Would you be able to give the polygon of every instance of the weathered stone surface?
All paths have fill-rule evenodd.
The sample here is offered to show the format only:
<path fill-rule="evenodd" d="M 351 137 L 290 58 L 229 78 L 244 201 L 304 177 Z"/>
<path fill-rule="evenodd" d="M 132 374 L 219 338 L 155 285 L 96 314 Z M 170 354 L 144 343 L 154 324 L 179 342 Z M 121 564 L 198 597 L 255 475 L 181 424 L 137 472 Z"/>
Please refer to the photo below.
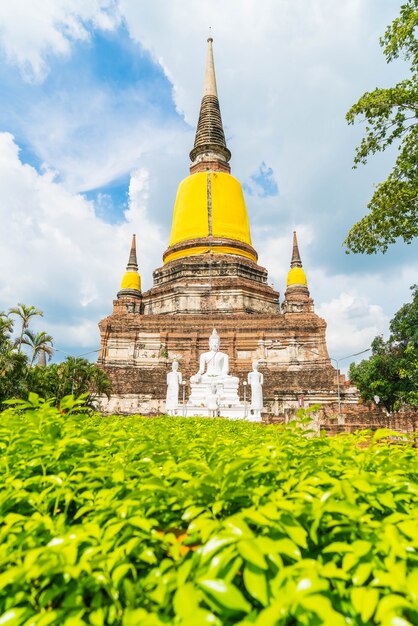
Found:
<path fill-rule="evenodd" d="M 306 404 L 317 402 L 326 403 L 336 400 L 336 373 L 329 360 L 325 338 L 326 323 L 314 313 L 284 314 L 261 313 L 253 314 L 239 312 L 201 311 L 197 314 L 143 314 L 133 311 L 128 301 L 115 300 L 113 314 L 100 322 L 102 346 L 99 362 L 110 375 L 121 412 L 132 412 L 132 396 L 141 397 L 142 412 L 149 413 L 162 411 L 166 390 L 166 374 L 171 368 L 171 361 L 177 360 L 186 384 L 186 397 L 190 394 L 189 379 L 199 368 L 199 355 L 207 349 L 208 338 L 215 326 L 221 338 L 221 350 L 228 353 L 230 363 L 230 372 L 244 382 L 254 360 L 258 360 L 264 376 L 265 413 L 273 415 L 279 415 L 296 409 L 302 396 Z M 241 399 L 244 390 L 241 385 Z"/>
<path fill-rule="evenodd" d="M 154 271 L 154 287 L 143 294 L 143 306 L 142 310 L 145 315 L 177 315 L 210 314 L 215 311 L 227 315 L 235 315 L 239 313 L 280 314 L 279 293 L 267 284 L 267 271 L 252 261 L 241 256 L 203 254 L 172 261 Z"/>

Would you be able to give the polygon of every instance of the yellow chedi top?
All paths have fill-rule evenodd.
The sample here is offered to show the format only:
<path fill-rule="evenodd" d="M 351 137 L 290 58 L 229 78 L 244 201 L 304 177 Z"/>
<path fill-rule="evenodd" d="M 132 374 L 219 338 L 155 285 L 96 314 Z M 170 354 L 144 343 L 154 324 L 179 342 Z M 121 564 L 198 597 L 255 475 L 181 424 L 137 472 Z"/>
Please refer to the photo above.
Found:
<path fill-rule="evenodd" d="M 138 270 L 136 247 L 136 237 L 134 233 L 132 240 L 129 258 L 127 266 L 121 282 L 120 289 L 118 295 L 136 295 L 135 292 L 139 295 L 141 294 L 141 279 Z"/>
<path fill-rule="evenodd" d="M 257 254 L 252 246 L 248 216 L 241 185 L 237 179 L 230 175 L 229 161 L 231 154 L 226 144 L 217 91 L 212 44 L 213 40 L 209 36 L 208 41 L 207 60 L 203 94 L 193 149 L 190 153 L 191 164 L 190 175 L 181 182 L 179 186 L 174 208 L 171 234 L 168 248 L 163 255 L 164 263 L 187 257 L 205 254 L 238 255 L 257 263 Z"/>
<path fill-rule="evenodd" d="M 306 275 L 302 267 L 295 267 L 289 270 L 287 281 L 287 287 L 295 285 L 300 285 L 307 286 L 307 280 Z"/>
<path fill-rule="evenodd" d="M 287 287 L 300 286 L 307 287 L 307 278 L 305 273 L 303 269 L 298 245 L 296 231 L 293 231 L 293 243 L 292 256 L 290 266 L 291 268 L 288 274 L 287 281 Z"/>
<path fill-rule="evenodd" d="M 141 279 L 139 273 L 136 271 L 126 271 L 123 277 L 121 282 L 120 289 L 127 289 L 141 291 Z"/>
<path fill-rule="evenodd" d="M 256 261 L 256 255 L 247 246 L 252 247 L 248 215 L 240 182 L 227 172 L 197 172 L 189 176 L 180 183 L 174 208 L 171 234 L 169 246 L 171 248 L 182 242 L 194 240 L 206 240 L 197 242 L 195 246 L 176 252 L 168 253 L 165 258 L 165 262 L 181 257 L 204 253 L 210 251 L 222 254 L 229 253 L 241 255 Z M 244 244 L 241 249 L 239 246 L 228 246 L 228 241 L 223 245 L 212 245 L 215 239 L 227 239 Z"/>

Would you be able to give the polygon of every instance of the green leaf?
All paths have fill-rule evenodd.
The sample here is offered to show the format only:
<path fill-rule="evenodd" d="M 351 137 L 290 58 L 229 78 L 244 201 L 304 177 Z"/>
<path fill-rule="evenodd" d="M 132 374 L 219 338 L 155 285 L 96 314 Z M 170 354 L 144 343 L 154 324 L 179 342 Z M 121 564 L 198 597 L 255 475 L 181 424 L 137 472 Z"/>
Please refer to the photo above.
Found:
<path fill-rule="evenodd" d="M 398 524 L 398 527 L 404 535 L 411 539 L 416 539 L 418 536 L 418 521 L 411 520 L 409 521 L 402 522 Z"/>
<path fill-rule="evenodd" d="M 288 525 L 284 524 L 286 531 L 291 539 L 299 546 L 303 548 L 307 548 L 307 538 L 308 534 L 306 530 L 302 526 L 298 525 Z"/>
<path fill-rule="evenodd" d="M 403 435 L 396 431 L 387 428 L 383 428 L 376 430 L 372 438 L 373 442 L 379 441 L 388 437 L 394 436 L 396 437 L 403 436 Z"/>
<path fill-rule="evenodd" d="M 2 589 L 8 585 L 14 583 L 18 579 L 24 577 L 24 573 L 20 567 L 12 567 L 0 575 L 0 589 Z"/>
<path fill-rule="evenodd" d="M 195 611 L 193 615 L 186 617 L 179 622 L 179 626 L 222 626 L 222 622 L 212 613 L 209 611 L 200 608 Z"/>
<path fill-rule="evenodd" d="M 236 539 L 229 537 L 219 537 L 215 536 L 210 539 L 206 544 L 199 549 L 199 553 L 201 560 L 202 565 L 206 563 L 220 550 L 224 547 L 236 541 Z"/>
<path fill-rule="evenodd" d="M 361 587 L 351 589 L 350 597 L 354 608 L 361 618 L 362 622 L 368 622 L 374 614 L 379 598 L 379 593 L 377 589 Z"/>
<path fill-rule="evenodd" d="M 247 563 L 244 569 L 243 577 L 245 588 L 250 595 L 264 606 L 268 606 L 269 596 L 268 585 L 266 572 L 262 569 L 256 567 L 250 563 Z"/>
<path fill-rule="evenodd" d="M 114 586 L 118 587 L 122 579 L 129 573 L 135 572 L 135 571 L 131 563 L 125 563 L 117 566 L 112 572 L 111 576 Z"/>
<path fill-rule="evenodd" d="M 335 611 L 330 600 L 326 597 L 318 594 L 313 594 L 301 598 L 299 605 L 316 615 L 328 626 L 346 626 L 346 619 L 340 614 Z"/>
<path fill-rule="evenodd" d="M 125 478 L 125 473 L 123 469 L 119 468 L 120 469 L 116 469 L 112 474 L 112 478 L 113 482 L 117 483 L 124 482 Z"/>
<path fill-rule="evenodd" d="M 341 542 L 333 542 L 323 548 L 322 552 L 325 553 L 348 553 L 353 552 L 353 549 L 351 545 L 347 543 Z"/>
<path fill-rule="evenodd" d="M 289 557 L 293 560 L 299 560 L 301 557 L 301 553 L 299 549 L 295 543 L 289 539 L 285 538 L 275 540 L 276 549 L 279 554 Z"/>
<path fill-rule="evenodd" d="M 21 607 L 16 607 L 8 610 L 0 616 L 0 626 L 21 626 L 26 619 L 30 617 L 33 613 L 30 609 Z"/>
<path fill-rule="evenodd" d="M 263 570 L 267 569 L 267 564 L 262 551 L 257 544 L 255 540 L 242 540 L 237 543 L 237 548 L 238 552 L 243 559 L 247 562 Z"/>
<path fill-rule="evenodd" d="M 164 626 L 164 624 L 155 614 L 151 614 L 141 608 L 139 609 L 129 609 L 124 611 L 122 622 L 122 626 Z"/>
<path fill-rule="evenodd" d="M 395 617 L 399 618 L 404 609 L 411 609 L 413 608 L 410 602 L 400 595 L 395 594 L 391 594 L 383 597 L 379 603 L 376 614 L 376 620 L 379 622 L 383 622 L 390 619 Z"/>
<path fill-rule="evenodd" d="M 186 618 L 191 617 L 197 613 L 195 612 L 199 609 L 200 597 L 199 593 L 194 584 L 190 583 L 187 583 L 177 588 L 173 598 L 173 607 L 176 615 L 182 618 Z"/>
<path fill-rule="evenodd" d="M 373 566 L 372 563 L 361 563 L 356 569 L 353 575 L 352 579 L 354 585 L 359 586 L 363 585 L 369 578 L 371 574 Z"/>
<path fill-rule="evenodd" d="M 90 624 L 93 626 L 105 626 L 106 622 L 106 611 L 104 607 L 99 607 L 90 613 L 89 616 Z"/>
<path fill-rule="evenodd" d="M 369 482 L 363 478 L 358 478 L 352 481 L 352 486 L 356 488 L 359 491 L 365 493 L 373 493 L 376 491 L 376 487 Z"/>
<path fill-rule="evenodd" d="M 227 583 L 221 579 L 202 579 L 197 581 L 197 583 L 204 593 L 214 600 L 218 604 L 222 607 L 235 612 L 246 612 L 250 610 L 251 606 L 238 589 L 232 583 Z"/>
<path fill-rule="evenodd" d="M 417 602 L 418 598 L 418 569 L 414 569 L 413 571 L 408 574 L 406 583 L 408 592 L 415 602 Z"/>
<path fill-rule="evenodd" d="M 238 537 L 248 537 L 250 538 L 254 536 L 251 530 L 244 520 L 238 516 L 234 516 L 229 518 L 224 522 L 224 526 L 227 531 L 231 532 Z"/>

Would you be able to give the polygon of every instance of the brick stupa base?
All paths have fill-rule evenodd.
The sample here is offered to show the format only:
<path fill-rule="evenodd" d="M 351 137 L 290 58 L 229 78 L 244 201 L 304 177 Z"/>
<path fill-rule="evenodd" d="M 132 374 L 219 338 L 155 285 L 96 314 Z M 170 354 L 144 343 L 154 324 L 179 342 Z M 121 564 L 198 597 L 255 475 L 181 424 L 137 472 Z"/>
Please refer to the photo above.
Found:
<path fill-rule="evenodd" d="M 337 398 L 337 374 L 329 359 L 325 340 L 326 322 L 316 315 L 307 288 L 287 289 L 281 312 L 279 304 L 279 294 L 267 285 L 267 271 L 251 261 L 240 257 L 210 258 L 206 256 L 175 261 L 154 272 L 154 287 L 139 297 L 121 293 L 114 302 L 113 314 L 100 322 L 101 350 L 99 362 L 112 379 L 113 391 L 111 399 L 104 407 L 105 412 L 155 414 L 165 413 L 166 377 L 175 359 L 186 383 L 186 401 L 190 393 L 189 377 L 198 371 L 200 354 L 208 350 L 208 339 L 215 327 L 221 339 L 220 349 L 228 354 L 231 374 L 240 377 L 240 398 L 243 399 L 243 383 L 252 367 L 252 361 L 257 360 L 264 375 L 264 416 L 291 416 L 300 405 L 335 403 Z M 347 392 L 341 378 L 342 397 L 345 402 L 356 402 L 355 394 Z"/>

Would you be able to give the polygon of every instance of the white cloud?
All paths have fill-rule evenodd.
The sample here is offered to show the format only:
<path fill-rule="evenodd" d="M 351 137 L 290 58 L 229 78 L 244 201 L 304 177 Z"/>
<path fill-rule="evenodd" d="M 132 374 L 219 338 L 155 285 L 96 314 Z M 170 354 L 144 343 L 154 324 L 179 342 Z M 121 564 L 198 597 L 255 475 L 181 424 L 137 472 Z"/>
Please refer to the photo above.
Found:
<path fill-rule="evenodd" d="M 42 81 L 49 71 L 48 60 L 51 55 L 66 56 L 70 54 L 73 42 L 89 39 L 89 33 L 85 23 L 89 22 L 103 30 L 115 29 L 120 20 L 116 3 L 111 0 L 29 0 L 14 0 L 0 2 L 0 41 L 8 60 L 18 66 L 27 81 Z"/>
<path fill-rule="evenodd" d="M 139 240 L 139 260 L 141 273 L 150 276 L 154 268 L 159 265 L 164 244 L 158 225 L 152 222 L 147 213 L 148 175 L 145 170 L 133 173 L 131 181 L 128 208 L 125 215 L 126 222 L 116 225 L 107 224 L 95 215 L 93 204 L 81 196 L 70 193 L 63 185 L 54 181 L 49 173 L 38 174 L 33 167 L 20 163 L 17 145 L 9 133 L 0 133 L 0 220 L 2 224 L 0 247 L 0 302 L 4 309 L 19 301 L 35 305 L 44 310 L 45 317 L 40 324 L 55 337 L 57 345 L 67 345 L 67 341 L 78 341 L 80 346 L 91 345 L 98 341 L 97 322 L 106 314 L 111 314 L 112 300 L 116 295 L 128 258 L 132 232 L 136 232 Z"/>
<path fill-rule="evenodd" d="M 367 297 L 355 290 L 348 292 L 344 291 L 328 302 L 321 303 L 316 309 L 317 313 L 327 321 L 328 328 L 327 333 L 327 340 L 330 356 L 337 358 L 342 358 L 363 350 L 367 349 L 374 337 L 385 332 L 389 321 L 381 306 L 371 303 Z M 346 363 L 342 363 L 342 368 L 348 365 L 354 358 Z"/>

